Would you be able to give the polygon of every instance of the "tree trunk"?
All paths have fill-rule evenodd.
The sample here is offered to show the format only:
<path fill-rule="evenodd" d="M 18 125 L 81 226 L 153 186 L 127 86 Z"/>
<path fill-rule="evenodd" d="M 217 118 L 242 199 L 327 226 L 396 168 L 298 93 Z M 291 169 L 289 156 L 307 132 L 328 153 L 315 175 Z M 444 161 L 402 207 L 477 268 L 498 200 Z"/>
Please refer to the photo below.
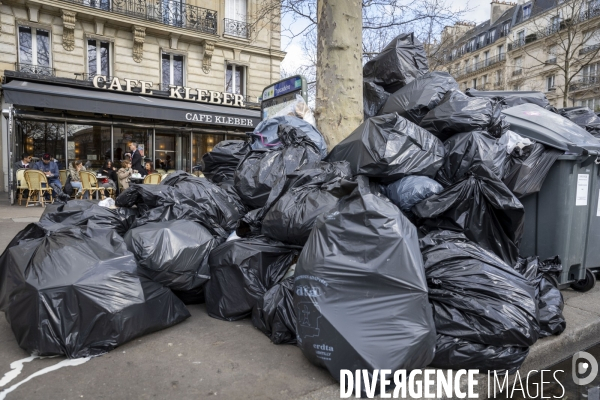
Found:
<path fill-rule="evenodd" d="M 318 128 L 324 136 L 330 150 L 347 136 L 362 123 L 363 115 L 362 64 L 362 0 L 318 0 L 317 77 L 316 75 L 317 88 L 315 113 Z"/>

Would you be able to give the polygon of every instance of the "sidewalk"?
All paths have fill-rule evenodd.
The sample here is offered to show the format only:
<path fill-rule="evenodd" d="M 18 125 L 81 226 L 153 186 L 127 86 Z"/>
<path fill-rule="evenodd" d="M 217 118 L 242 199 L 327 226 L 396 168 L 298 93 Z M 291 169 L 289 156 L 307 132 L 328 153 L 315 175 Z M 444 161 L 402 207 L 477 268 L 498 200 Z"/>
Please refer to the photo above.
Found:
<path fill-rule="evenodd" d="M 249 319 L 235 322 L 220 321 L 209 317 L 203 305 L 189 306 L 192 317 L 180 324 L 160 332 L 144 336 L 109 353 L 76 367 L 66 367 L 34 378 L 7 395 L 6 399 L 162 399 L 166 398 L 189 399 L 211 398 L 234 399 L 291 399 L 314 400 L 339 398 L 339 384 L 324 370 L 315 367 L 308 362 L 297 347 L 288 345 L 273 345 L 266 336 L 253 327 Z M 594 290 L 584 294 L 568 290 L 562 291 L 566 301 L 564 314 L 567 320 L 567 329 L 561 336 L 543 339 L 534 344 L 521 371 L 522 375 L 533 369 L 541 369 L 567 358 L 575 352 L 600 342 L 600 284 Z M 7 200 L 0 198 L 0 250 L 4 248 L 17 232 L 43 213 L 42 207 L 9 206 Z M 28 356 L 18 345 L 4 317 L 0 315 L 0 378 L 10 370 L 10 363 Z M 22 373 L 7 385 L 0 388 L 0 392 L 44 368 L 56 364 L 64 358 L 35 359 L 25 364 Z M 480 387 L 480 398 L 486 398 L 487 391 Z"/>

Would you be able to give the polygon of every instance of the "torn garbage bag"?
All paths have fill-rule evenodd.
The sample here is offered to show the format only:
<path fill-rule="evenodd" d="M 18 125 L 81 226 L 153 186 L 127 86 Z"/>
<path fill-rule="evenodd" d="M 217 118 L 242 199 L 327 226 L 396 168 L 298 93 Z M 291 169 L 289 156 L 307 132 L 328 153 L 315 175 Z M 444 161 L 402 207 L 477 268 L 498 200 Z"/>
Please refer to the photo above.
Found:
<path fill-rule="evenodd" d="M 280 137 L 280 132 L 292 128 L 298 131 L 297 136 L 302 137 L 314 143 L 323 159 L 327 154 L 327 145 L 323 136 L 315 127 L 305 120 L 292 116 L 285 115 L 276 117 L 262 121 L 250 135 L 252 139 L 251 146 L 252 150 L 263 149 L 267 149 L 280 148 L 285 145 L 283 140 Z"/>
<path fill-rule="evenodd" d="M 40 224 L 49 229 L 54 230 L 51 226 L 85 226 L 90 221 L 97 225 L 116 229 L 117 233 L 123 236 L 131 227 L 138 215 L 138 210 L 135 208 L 127 208 L 125 207 L 113 209 L 102 207 L 89 200 L 72 200 L 65 204 L 53 204 L 46 206 L 44 212 L 40 218 Z"/>
<path fill-rule="evenodd" d="M 446 156 L 436 178 L 436 180 L 445 186 L 449 186 L 461 180 L 466 176 L 473 166 L 478 165 L 484 165 L 500 179 L 502 179 L 506 162 L 509 157 L 506 146 L 501 140 L 481 131 L 475 131 L 454 135 L 444 142 L 444 146 L 446 150 Z"/>
<path fill-rule="evenodd" d="M 538 257 L 530 257 L 526 259 L 520 259 L 515 268 L 533 284 L 536 289 L 536 297 L 538 302 L 540 327 L 539 337 L 544 337 L 561 334 L 566 328 L 566 321 L 562 313 L 564 306 L 564 300 L 562 294 L 555 284 L 557 281 L 558 274 L 562 271 L 562 264 L 559 256 L 541 262 Z"/>
<path fill-rule="evenodd" d="M 202 171 L 205 177 L 214 183 L 218 183 L 229 180 L 233 180 L 234 173 L 238 165 L 248 152 L 250 148 L 249 144 L 245 141 L 239 140 L 226 140 L 220 142 L 214 146 L 212 150 L 204 155 L 201 162 L 202 167 Z"/>
<path fill-rule="evenodd" d="M 285 176 L 301 168 L 313 168 L 319 165 L 321 157 L 316 146 L 302 132 L 290 127 L 280 131 L 280 138 L 284 144 L 284 148 L 268 150 L 262 149 L 250 151 L 238 167 L 236 171 L 234 185 L 243 203 L 250 209 L 256 209 L 264 206 L 274 185 L 281 176 Z"/>
<path fill-rule="evenodd" d="M 293 305 L 293 293 L 294 277 L 289 277 L 276 284 L 270 289 L 259 299 L 254 307 L 252 314 L 252 322 L 255 327 L 267 335 L 274 344 L 296 344 L 296 317 Z"/>
<path fill-rule="evenodd" d="M 470 97 L 457 90 L 450 90 L 445 95 L 437 107 L 430 111 L 423 119 L 421 123 L 421 127 L 427 130 L 443 141 L 458 133 L 476 131 L 486 131 L 491 135 L 499 138 L 509 127 L 505 121 L 501 106 L 496 102 L 488 98 L 474 97 Z"/>
<path fill-rule="evenodd" d="M 384 87 L 386 91 L 393 93 L 407 84 L 429 72 L 427 57 L 422 43 L 415 37 L 414 33 L 402 34 L 393 39 L 379 54 L 365 64 L 363 68 L 363 75 L 365 79 Z"/>
<path fill-rule="evenodd" d="M 80 229 L 71 227 L 56 231 L 40 238 L 21 242 L 17 245 L 6 249 L 0 260 L 0 308 L 4 311 L 19 345 L 30 354 L 43 356 L 62 355 L 73 358 L 101 355 L 139 336 L 166 328 L 182 321 L 190 315 L 184 305 L 170 290 L 148 278 L 138 271 L 134 256 L 127 250 L 122 238 L 111 229 L 89 228 Z"/>
<path fill-rule="evenodd" d="M 539 318 L 535 288 L 526 278 L 495 255 L 472 242 L 460 233 L 448 231 L 436 231 L 425 236 L 420 242 L 429 289 L 429 299 L 433 307 L 436 333 L 488 345 L 529 347 L 537 341 L 539 328 L 538 322 Z"/>
<path fill-rule="evenodd" d="M 343 161 L 348 161 L 353 175 L 364 175 L 375 179 L 383 183 L 388 183 L 396 181 L 410 175 L 421 175 L 433 178 L 441 166 L 445 152 L 442 142 L 433 135 L 402 117 L 394 113 L 374 117 L 367 120 L 341 142 L 333 148 L 327 158 L 328 162 Z"/>
<path fill-rule="evenodd" d="M 429 111 L 433 109 L 437 106 L 448 91 L 453 89 L 458 90 L 459 86 L 452 76 L 446 72 L 430 72 L 408 84 L 391 95 L 383 107 L 378 113 L 382 115 L 396 112 L 401 116 L 418 125 Z"/>
<path fill-rule="evenodd" d="M 209 315 L 214 318 L 232 321 L 249 317 L 257 301 L 263 297 L 268 290 L 281 281 L 299 253 L 298 247 L 287 245 L 260 236 L 249 238 L 243 238 L 227 241 L 212 251 L 209 257 L 210 279 L 205 286 L 205 292 L 206 308 Z"/>
<path fill-rule="evenodd" d="M 514 149 L 507 161 L 503 178 L 503 183 L 514 193 L 517 198 L 522 198 L 531 194 L 539 192 L 547 175 L 555 161 L 563 154 L 563 151 L 548 147 L 540 143 L 535 143 L 531 146 L 528 146 L 522 149 L 518 148 Z"/>
<path fill-rule="evenodd" d="M 364 81 L 363 84 L 363 98 L 364 118 L 365 120 L 374 116 L 377 115 L 380 110 L 384 105 L 388 99 L 390 95 L 389 93 L 385 91 L 382 87 L 372 82 Z"/>
<path fill-rule="evenodd" d="M 409 213 L 414 205 L 430 197 L 443 191 L 443 187 L 437 182 L 427 177 L 419 176 L 408 176 L 387 186 L 385 192 L 386 196 L 397 206 L 404 212 Z"/>
<path fill-rule="evenodd" d="M 167 222 L 151 223 L 132 229 L 126 234 L 124 239 L 128 248 L 135 256 L 141 269 L 153 280 L 177 291 L 190 291 L 200 288 L 210 277 L 208 263 L 208 257 L 210 253 L 219 243 L 206 228 L 195 222 L 183 220 L 176 220 Z"/>
<path fill-rule="evenodd" d="M 496 346 L 472 342 L 461 338 L 438 334 L 436 346 L 435 357 L 430 366 L 435 368 L 459 370 L 462 369 L 478 369 L 480 374 L 488 371 L 507 370 L 511 375 L 522 365 L 529 353 L 529 347 L 509 346 Z"/>
<path fill-rule="evenodd" d="M 586 130 L 593 135 L 598 138 L 600 137 L 600 118 L 590 109 L 586 107 L 572 107 L 570 108 L 564 108 L 559 110 L 560 115 L 568 119 L 581 127 Z"/>
<path fill-rule="evenodd" d="M 282 178 L 283 188 L 275 188 L 272 193 L 276 196 L 270 196 L 264 208 L 265 212 L 262 222 L 261 230 L 262 234 L 272 239 L 291 244 L 304 245 L 312 229 L 317 217 L 333 208 L 342 196 L 349 194 L 353 187 L 343 180 L 350 177 L 349 164 L 342 162 L 329 164 L 323 162 L 319 168 L 298 171 Z M 273 201 L 271 197 L 277 197 Z M 276 195 L 277 191 L 282 194 Z"/>
<path fill-rule="evenodd" d="M 320 216 L 300 256 L 295 270 L 294 305 L 297 318 L 298 344 L 305 356 L 314 364 L 325 367 L 335 380 L 339 379 L 341 369 L 374 369 L 409 370 L 426 367 L 433 360 L 436 337 L 431 308 L 428 303 L 427 286 L 420 253 L 416 229 L 387 198 L 371 192 L 367 177 L 358 177 L 355 190 L 339 202 L 331 211 Z"/>
<path fill-rule="evenodd" d="M 524 223 L 524 209 L 521 203 L 499 179 L 485 165 L 477 165 L 471 169 L 463 180 L 447 188 L 443 192 L 432 196 L 416 205 L 412 210 L 417 217 L 425 219 L 421 222 L 425 228 L 430 230 L 441 229 L 451 230 L 464 233 L 466 237 L 486 249 L 496 254 L 509 265 L 515 265 L 518 259 L 518 244 L 522 236 Z"/>

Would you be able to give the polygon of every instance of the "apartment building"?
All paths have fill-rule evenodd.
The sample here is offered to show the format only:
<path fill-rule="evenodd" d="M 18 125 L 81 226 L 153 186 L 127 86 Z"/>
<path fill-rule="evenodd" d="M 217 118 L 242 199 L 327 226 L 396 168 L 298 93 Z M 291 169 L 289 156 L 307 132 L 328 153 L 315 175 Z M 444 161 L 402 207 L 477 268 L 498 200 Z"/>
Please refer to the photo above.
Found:
<path fill-rule="evenodd" d="M 119 161 L 131 141 L 136 141 L 147 159 L 155 163 L 168 161 L 172 167 L 189 171 L 219 141 L 242 136 L 260 121 L 259 101 L 263 88 L 280 79 L 280 64 L 286 54 L 280 50 L 280 15 L 259 13 L 260 0 L 1 0 L 0 5 L 0 63 L 2 111 L 2 186 L 8 191 L 12 165 L 25 151 L 36 157 L 48 152 L 64 167 L 75 159 L 87 160 L 95 168 L 108 159 Z"/>
<path fill-rule="evenodd" d="M 459 83 L 461 89 L 474 88 L 481 90 L 532 90 L 544 92 L 552 105 L 557 107 L 583 105 L 600 111 L 600 82 L 598 78 L 600 57 L 600 32 L 597 28 L 600 18 L 600 0 L 520 0 L 516 3 L 492 1 L 491 5 L 490 20 L 476 26 L 461 24 L 445 28 L 440 45 L 441 61 L 436 69 L 449 71 Z"/>

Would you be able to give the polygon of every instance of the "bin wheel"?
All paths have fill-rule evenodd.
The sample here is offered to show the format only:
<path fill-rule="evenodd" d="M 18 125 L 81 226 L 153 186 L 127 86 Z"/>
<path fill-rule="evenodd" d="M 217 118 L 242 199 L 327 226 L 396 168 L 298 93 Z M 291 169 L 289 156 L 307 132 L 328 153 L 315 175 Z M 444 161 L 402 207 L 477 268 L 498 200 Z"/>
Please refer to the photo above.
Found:
<path fill-rule="evenodd" d="M 586 268 L 586 275 L 584 279 L 573 283 L 570 286 L 572 289 L 581 292 L 586 292 L 590 290 L 595 286 L 596 280 L 595 274 L 590 270 Z"/>

